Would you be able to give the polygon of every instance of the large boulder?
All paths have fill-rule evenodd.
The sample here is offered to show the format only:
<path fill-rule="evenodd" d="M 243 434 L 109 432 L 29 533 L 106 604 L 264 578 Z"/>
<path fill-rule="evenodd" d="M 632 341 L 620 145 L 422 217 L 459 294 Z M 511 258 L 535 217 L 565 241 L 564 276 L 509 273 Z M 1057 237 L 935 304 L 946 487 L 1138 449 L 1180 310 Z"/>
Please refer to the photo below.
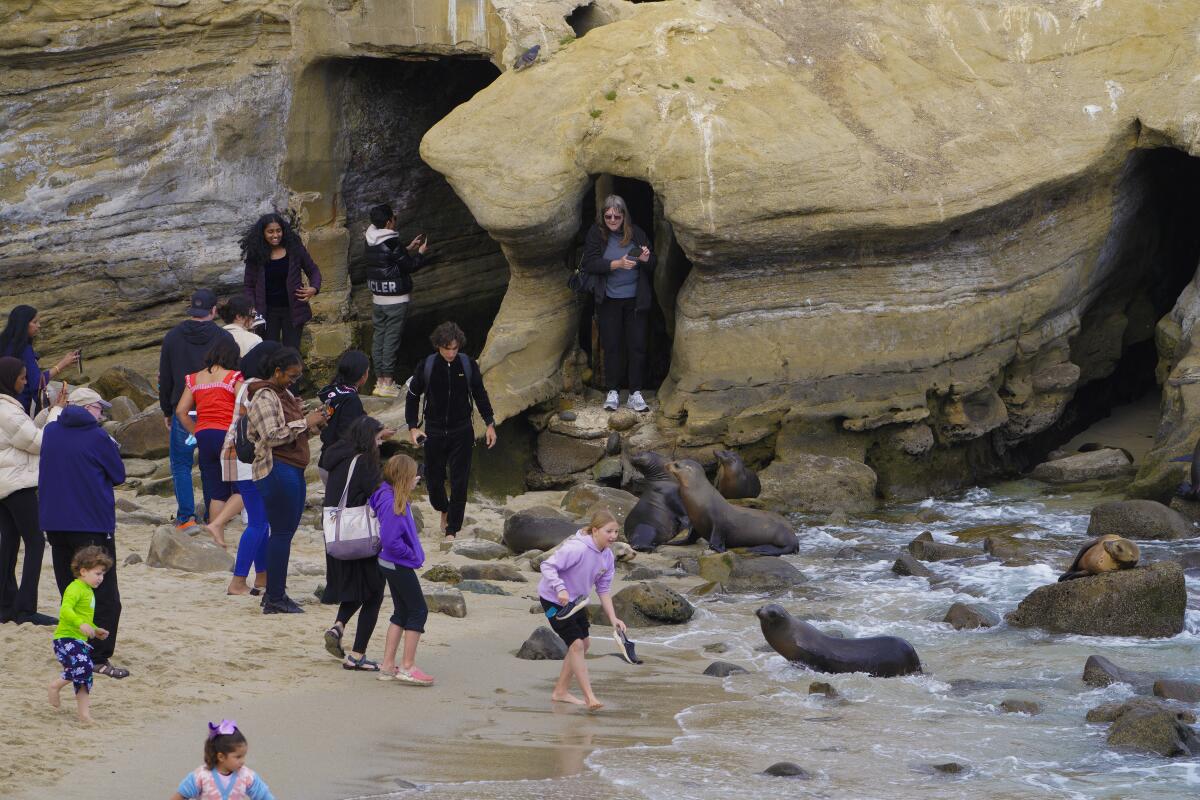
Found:
<path fill-rule="evenodd" d="M 1053 632 L 1105 636 L 1170 637 L 1182 632 L 1187 598 L 1182 567 L 1177 563 L 1168 561 L 1122 571 L 1107 573 L 1039 587 L 1022 600 L 1017 609 L 1007 615 L 1006 619 L 1013 627 L 1037 627 Z"/>
<path fill-rule="evenodd" d="M 1115 534 L 1128 539 L 1171 540 L 1190 538 L 1199 532 L 1193 524 L 1176 511 L 1156 501 L 1140 499 L 1103 503 L 1093 508 L 1089 520 L 1088 533 L 1096 537 L 1109 534 Z"/>
<path fill-rule="evenodd" d="M 156 407 L 140 413 L 119 426 L 112 434 L 120 446 L 122 457 L 148 459 L 157 459 L 169 455 L 169 433 L 160 410 Z"/>
<path fill-rule="evenodd" d="M 565 516 L 555 509 L 545 506 L 538 506 L 516 512 L 505 520 L 503 540 L 506 547 L 514 553 L 521 553 L 532 550 L 550 551 L 578 530 L 579 526 L 575 520 Z"/>
<path fill-rule="evenodd" d="M 516 654 L 517 658 L 528 660 L 562 660 L 567 652 L 567 648 L 563 640 L 550 628 L 544 625 L 537 628 L 522 644 Z"/>
<path fill-rule="evenodd" d="M 998 614 L 983 606 L 956 602 L 949 609 L 943 620 L 957 630 L 964 630 L 994 627 L 1002 622 Z"/>
<path fill-rule="evenodd" d="M 775 557 L 747 555 L 725 552 L 725 553 L 705 555 L 699 558 L 699 570 L 701 579 L 719 584 L 727 592 L 767 592 L 784 590 L 805 581 L 804 575 L 793 565 L 784 559 Z"/>
<path fill-rule="evenodd" d="M 1040 464 L 1032 471 L 1032 478 L 1049 483 L 1065 484 L 1118 477 L 1130 471 L 1131 463 L 1123 451 L 1116 449 L 1103 449 L 1058 459 Z"/>
<path fill-rule="evenodd" d="M 695 612 L 694 607 L 679 593 L 659 582 L 643 582 L 624 587 L 613 596 L 613 605 L 619 619 L 634 628 L 681 624 L 691 619 Z M 598 603 L 588 607 L 589 618 L 592 624 L 603 625 L 609 624 Z"/>
<path fill-rule="evenodd" d="M 109 411 L 109 416 L 111 420 L 118 423 L 122 423 L 131 419 L 141 411 L 140 407 L 131 399 L 123 395 L 112 399 Z"/>
<path fill-rule="evenodd" d="M 547 430 L 539 434 L 537 445 L 537 461 L 543 471 L 552 476 L 562 476 L 588 469 L 605 455 L 605 441 L 598 439 L 584 439 L 567 436 Z"/>
<path fill-rule="evenodd" d="M 876 476 L 874 471 L 863 463 L 844 457 L 834 457 L 801 452 L 790 452 L 787 458 L 774 461 L 758 474 L 763 489 L 758 498 L 764 505 L 778 510 L 814 513 L 828 513 L 839 510 L 849 513 L 859 513 L 874 510 L 876 503 Z"/>
<path fill-rule="evenodd" d="M 111 401 L 121 397 L 128 398 L 137 409 L 142 409 L 159 400 L 157 389 L 143 376 L 130 368 L 118 365 L 108 368 L 94 381 L 89 386 L 100 394 L 103 399 Z"/>
<path fill-rule="evenodd" d="M 158 527 L 152 536 L 146 562 L 150 567 L 169 568 L 198 573 L 228 572 L 233 568 L 234 558 L 230 553 L 218 547 L 205 535 L 190 536 L 186 533 L 178 530 L 172 525 L 164 525 Z"/>
<path fill-rule="evenodd" d="M 1200 738 L 1192 728 L 1180 719 L 1180 712 L 1169 707 L 1161 706 L 1140 699 L 1126 703 L 1109 713 L 1115 715 L 1106 740 L 1110 747 L 1153 753 L 1167 757 L 1200 755 Z"/>
<path fill-rule="evenodd" d="M 566 492 L 561 504 L 562 509 L 576 519 L 587 519 L 595 511 L 602 508 L 612 513 L 622 525 L 628 514 L 638 502 L 638 497 L 632 493 L 616 488 L 598 485 L 593 483 L 585 483 L 573 487 Z"/>

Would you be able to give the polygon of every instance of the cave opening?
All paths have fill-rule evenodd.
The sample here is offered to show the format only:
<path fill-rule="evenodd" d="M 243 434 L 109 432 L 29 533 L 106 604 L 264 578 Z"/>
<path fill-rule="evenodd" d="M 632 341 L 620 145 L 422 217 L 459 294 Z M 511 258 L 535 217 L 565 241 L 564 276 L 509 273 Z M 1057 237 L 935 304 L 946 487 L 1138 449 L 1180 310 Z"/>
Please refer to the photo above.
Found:
<path fill-rule="evenodd" d="M 419 233 L 426 233 L 430 245 L 428 264 L 413 275 L 413 287 L 396 360 L 396 381 L 404 382 L 419 359 L 431 352 L 428 336 L 441 321 L 454 320 L 467 335 L 466 353 L 478 358 L 509 283 L 508 264 L 498 244 L 481 227 L 444 178 L 421 160 L 418 147 L 426 131 L 500 75 L 494 64 L 479 58 L 458 57 L 410 59 L 358 58 L 337 62 L 342 70 L 336 111 L 339 115 L 339 157 L 344 158 L 339 191 L 348 231 L 347 262 L 351 289 L 349 315 L 359 347 L 370 353 L 372 334 L 372 296 L 366 285 L 365 237 L 371 207 L 386 203 L 393 207 L 400 240 L 406 245 Z"/>
<path fill-rule="evenodd" d="M 593 2 L 588 3 L 577 7 L 564 19 L 573 32 L 576 38 L 581 38 L 592 30 L 610 23 L 612 19 Z"/>
<path fill-rule="evenodd" d="M 1185 287 L 1194 279 L 1200 259 L 1200 194 L 1200 160 L 1170 147 L 1136 150 L 1129 156 L 1118 183 L 1113 222 L 1097 267 L 1112 272 L 1108 286 L 1084 312 L 1078 334 L 1070 341 L 1070 359 L 1083 368 L 1075 394 L 1056 424 L 1021 447 L 1017 457 L 1027 466 L 1037 462 L 1050 450 L 1068 442 L 1119 408 L 1133 420 L 1142 419 L 1139 430 L 1129 432 L 1147 448 L 1155 436 L 1159 414 L 1146 407 L 1157 407 L 1162 382 L 1176 355 L 1168 317 Z"/>
<path fill-rule="evenodd" d="M 671 224 L 666 218 L 661 201 L 647 182 L 627 177 L 602 174 L 595 177 L 581 204 L 581 224 L 576 238 L 572 267 L 579 262 L 584 238 L 589 228 L 597 224 L 597 210 L 608 195 L 615 194 L 625 199 L 632 223 L 646 232 L 657 260 L 652 282 L 652 301 L 647 325 L 645 390 L 656 391 L 669 373 L 674 331 L 675 303 L 679 289 L 691 268 L 691 263 L 675 238 Z M 591 295 L 578 295 L 579 317 L 578 346 L 586 355 L 593 374 L 589 386 L 598 389 L 605 389 L 604 376 L 605 368 L 594 301 Z"/>

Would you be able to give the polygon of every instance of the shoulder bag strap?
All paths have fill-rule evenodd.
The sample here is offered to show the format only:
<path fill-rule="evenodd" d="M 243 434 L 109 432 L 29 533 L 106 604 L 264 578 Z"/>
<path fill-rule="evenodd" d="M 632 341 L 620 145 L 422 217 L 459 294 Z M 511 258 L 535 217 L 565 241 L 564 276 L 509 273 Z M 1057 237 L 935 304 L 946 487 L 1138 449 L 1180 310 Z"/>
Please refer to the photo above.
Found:
<path fill-rule="evenodd" d="M 357 454 L 353 459 L 346 480 L 343 492 L 339 501 L 338 509 L 339 515 L 345 509 L 352 478 L 359 457 Z"/>

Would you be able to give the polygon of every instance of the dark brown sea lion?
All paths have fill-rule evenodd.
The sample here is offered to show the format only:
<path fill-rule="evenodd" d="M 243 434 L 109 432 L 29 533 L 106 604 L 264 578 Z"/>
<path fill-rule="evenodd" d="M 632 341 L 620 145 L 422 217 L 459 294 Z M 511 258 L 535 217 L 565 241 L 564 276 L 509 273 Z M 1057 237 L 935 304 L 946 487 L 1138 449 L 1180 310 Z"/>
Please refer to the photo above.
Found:
<path fill-rule="evenodd" d="M 631 457 L 630 462 L 643 476 L 646 486 L 634 508 L 629 513 L 624 524 L 626 538 L 635 550 L 649 552 L 673 539 L 690 524 L 679 494 L 679 485 L 666 469 L 667 459 L 656 452 L 646 452 Z"/>
<path fill-rule="evenodd" d="M 713 453 L 718 461 L 718 470 L 715 485 L 721 495 L 727 499 L 756 498 L 761 492 L 761 484 L 757 475 L 745 465 L 742 459 L 736 452 L 729 450 L 718 450 Z"/>
<path fill-rule="evenodd" d="M 679 460 L 668 463 L 667 469 L 679 484 L 682 503 L 691 522 L 692 530 L 690 541 L 700 538 L 706 539 L 713 551 L 722 552 L 730 548 L 745 548 L 752 552 L 769 555 L 783 555 L 798 551 L 798 540 L 790 524 L 781 516 L 771 512 L 734 506 L 728 503 L 708 481 L 701 465 L 693 460 Z"/>
<path fill-rule="evenodd" d="M 1085 543 L 1078 552 L 1073 562 L 1064 574 L 1058 578 L 1059 582 L 1129 568 L 1136 566 L 1140 556 L 1139 548 L 1136 543 L 1113 534 L 1108 534 Z"/>
<path fill-rule="evenodd" d="M 764 637 L 772 648 L 790 661 L 802 664 L 816 671 L 830 673 L 864 672 L 876 677 L 892 677 L 921 672 L 920 658 L 911 644 L 899 637 L 885 636 L 862 638 L 842 638 L 825 635 L 809 623 L 794 618 L 779 604 L 769 604 L 756 611 Z"/>

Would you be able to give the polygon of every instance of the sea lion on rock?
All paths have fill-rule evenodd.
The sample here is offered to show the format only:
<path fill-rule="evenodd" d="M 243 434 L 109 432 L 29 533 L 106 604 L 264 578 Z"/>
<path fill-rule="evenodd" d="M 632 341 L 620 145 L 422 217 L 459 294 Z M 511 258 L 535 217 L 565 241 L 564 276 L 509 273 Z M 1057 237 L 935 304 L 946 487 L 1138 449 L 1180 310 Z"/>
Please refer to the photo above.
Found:
<path fill-rule="evenodd" d="M 683 530 L 691 526 L 680 498 L 679 485 L 666 470 L 667 459 L 656 452 L 645 452 L 632 457 L 629 462 L 642 474 L 647 484 L 637 503 L 627 516 L 624 525 L 626 537 L 635 550 L 649 552 L 673 539 Z"/>
<path fill-rule="evenodd" d="M 922 672 L 918 655 L 912 645 L 899 637 L 885 636 L 862 638 L 840 638 L 826 635 L 808 623 L 793 617 L 779 604 L 769 604 L 756 610 L 764 637 L 771 648 L 790 661 L 799 663 L 816 671 L 828 673 L 864 672 L 876 677 L 893 677 Z"/>
<path fill-rule="evenodd" d="M 748 468 L 736 452 L 729 450 L 718 450 L 713 453 L 718 462 L 718 470 L 715 485 L 720 494 L 727 499 L 756 498 L 761 492 L 761 484 L 757 474 Z"/>
<path fill-rule="evenodd" d="M 1058 580 L 1060 582 L 1133 567 L 1137 565 L 1140 555 L 1138 546 L 1133 542 L 1113 534 L 1109 534 L 1088 541 L 1081 548 L 1069 568 Z"/>
<path fill-rule="evenodd" d="M 691 522 L 692 532 L 689 542 L 704 537 L 715 552 L 723 552 L 729 548 L 745 548 L 751 552 L 769 555 L 782 555 L 798 552 L 798 539 L 790 524 L 781 516 L 771 512 L 733 506 L 708 482 L 701 464 L 691 460 L 679 460 L 668 463 L 667 470 L 679 484 L 682 503 Z"/>

